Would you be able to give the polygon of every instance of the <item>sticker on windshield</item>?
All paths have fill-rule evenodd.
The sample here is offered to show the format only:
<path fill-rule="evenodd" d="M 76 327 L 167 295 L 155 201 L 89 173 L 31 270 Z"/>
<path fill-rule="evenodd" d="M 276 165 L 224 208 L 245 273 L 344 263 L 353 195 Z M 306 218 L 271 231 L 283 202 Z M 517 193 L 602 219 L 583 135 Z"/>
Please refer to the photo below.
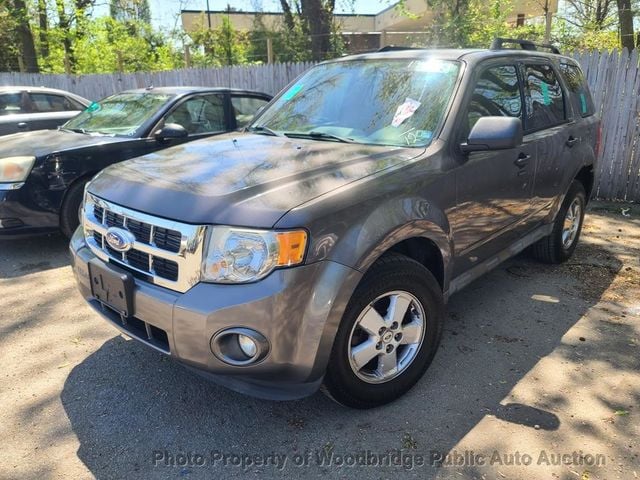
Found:
<path fill-rule="evenodd" d="M 407 97 L 404 103 L 399 106 L 396 111 L 391 124 L 393 127 L 397 127 L 401 125 L 404 121 L 412 116 L 421 104 L 419 101 Z"/>
<path fill-rule="evenodd" d="M 87 112 L 93 112 L 97 111 L 101 109 L 101 105 L 100 104 L 96 102 L 92 102 L 86 109 Z"/>
<path fill-rule="evenodd" d="M 298 94 L 303 87 L 303 85 L 301 84 L 296 84 L 283 95 L 284 100 L 288 101 L 292 99 L 294 96 Z"/>
<path fill-rule="evenodd" d="M 580 93 L 580 98 L 582 115 L 587 113 L 587 106 L 586 97 L 584 93 Z"/>

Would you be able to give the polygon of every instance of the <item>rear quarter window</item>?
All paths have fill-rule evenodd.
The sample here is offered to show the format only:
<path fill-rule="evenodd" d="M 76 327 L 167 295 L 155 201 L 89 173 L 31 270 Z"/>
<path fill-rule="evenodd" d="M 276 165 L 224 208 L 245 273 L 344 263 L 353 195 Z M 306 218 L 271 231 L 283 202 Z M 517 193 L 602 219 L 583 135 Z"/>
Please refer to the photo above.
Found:
<path fill-rule="evenodd" d="M 595 109 L 590 91 L 585 77 L 579 66 L 565 63 L 560 63 L 560 70 L 569 90 L 569 95 L 574 111 L 583 117 L 589 116 L 595 114 Z"/>

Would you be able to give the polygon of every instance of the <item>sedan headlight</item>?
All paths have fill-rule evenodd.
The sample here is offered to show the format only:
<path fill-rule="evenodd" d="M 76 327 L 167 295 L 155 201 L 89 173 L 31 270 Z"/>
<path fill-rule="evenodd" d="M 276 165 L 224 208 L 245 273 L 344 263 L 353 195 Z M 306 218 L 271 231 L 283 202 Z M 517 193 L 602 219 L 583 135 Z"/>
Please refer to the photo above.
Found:
<path fill-rule="evenodd" d="M 18 156 L 14 157 L 0 158 L 0 182 L 4 183 L 19 182 L 25 181 L 35 162 L 35 156 Z"/>
<path fill-rule="evenodd" d="M 296 265 L 302 263 L 307 243 L 307 234 L 304 230 L 284 231 L 270 231 L 218 226 L 213 226 L 210 232 L 208 245 L 202 269 L 204 281 L 218 283 L 245 283 L 255 281 L 265 277 L 276 268 Z"/>

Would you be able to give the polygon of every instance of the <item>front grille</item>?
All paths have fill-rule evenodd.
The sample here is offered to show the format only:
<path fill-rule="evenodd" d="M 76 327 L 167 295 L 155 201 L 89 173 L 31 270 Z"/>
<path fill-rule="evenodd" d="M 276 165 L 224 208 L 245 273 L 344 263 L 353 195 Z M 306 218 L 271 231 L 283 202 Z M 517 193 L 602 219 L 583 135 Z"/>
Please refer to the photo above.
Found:
<path fill-rule="evenodd" d="M 178 223 L 154 217 L 107 202 L 92 195 L 88 195 L 84 210 L 84 219 L 83 223 L 87 242 L 96 255 L 104 260 L 117 263 L 131 271 L 143 274 L 144 279 L 150 278 L 153 283 L 178 291 L 184 292 L 199 281 L 205 227 Z M 110 247 L 104 236 L 110 227 L 115 227 L 128 230 L 136 238 L 131 248 L 125 252 L 119 252 Z"/>

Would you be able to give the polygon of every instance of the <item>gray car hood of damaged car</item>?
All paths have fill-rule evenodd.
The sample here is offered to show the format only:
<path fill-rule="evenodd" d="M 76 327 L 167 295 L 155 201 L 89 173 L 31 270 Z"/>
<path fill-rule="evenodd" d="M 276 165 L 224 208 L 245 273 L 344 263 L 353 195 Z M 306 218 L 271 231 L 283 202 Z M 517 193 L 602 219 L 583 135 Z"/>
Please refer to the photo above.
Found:
<path fill-rule="evenodd" d="M 288 211 L 315 198 L 353 182 L 408 161 L 423 153 L 424 149 L 341 143 L 250 134 L 231 133 L 212 139 L 193 142 L 167 149 L 114 165 L 104 170 L 90 183 L 88 191 L 105 200 L 148 214 L 192 224 L 218 224 L 270 228 Z"/>

